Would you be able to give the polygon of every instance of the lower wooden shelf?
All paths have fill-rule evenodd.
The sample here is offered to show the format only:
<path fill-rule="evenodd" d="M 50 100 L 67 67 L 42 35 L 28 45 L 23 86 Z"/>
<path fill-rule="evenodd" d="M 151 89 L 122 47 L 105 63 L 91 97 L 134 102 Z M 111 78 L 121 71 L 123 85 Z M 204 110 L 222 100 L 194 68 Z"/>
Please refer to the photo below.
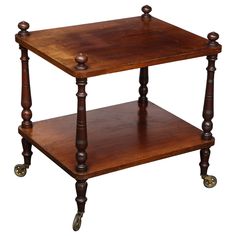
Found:
<path fill-rule="evenodd" d="M 84 173 L 79 173 L 75 171 L 76 162 L 75 155 L 76 151 L 75 144 L 76 118 L 76 114 L 35 122 L 33 124 L 33 128 L 29 129 L 24 129 L 19 126 L 19 133 L 47 156 L 74 178 L 79 179 L 85 179 L 145 163 L 188 152 L 212 146 L 214 143 L 214 139 L 207 141 L 201 140 L 201 130 L 193 126 L 163 109 L 149 102 L 147 108 L 139 107 L 136 101 L 89 111 L 87 113 L 88 145 L 87 151 L 88 155 L 88 171 Z"/>

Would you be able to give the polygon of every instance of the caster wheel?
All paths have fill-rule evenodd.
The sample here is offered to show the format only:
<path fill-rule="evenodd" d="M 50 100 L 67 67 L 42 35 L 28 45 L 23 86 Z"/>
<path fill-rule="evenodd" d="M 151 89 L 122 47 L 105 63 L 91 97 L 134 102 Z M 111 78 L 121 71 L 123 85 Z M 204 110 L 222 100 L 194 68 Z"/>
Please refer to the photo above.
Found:
<path fill-rule="evenodd" d="M 73 223 L 73 229 L 74 231 L 78 231 L 80 229 L 82 221 L 81 219 L 83 215 L 83 213 L 77 213 L 75 216 Z"/>
<path fill-rule="evenodd" d="M 15 166 L 14 171 L 16 175 L 16 176 L 20 177 L 24 177 L 26 175 L 27 171 L 27 169 L 25 165 L 23 164 L 19 164 Z"/>
<path fill-rule="evenodd" d="M 217 182 L 217 178 L 213 176 L 209 175 L 204 176 L 202 177 L 203 179 L 204 186 L 207 188 L 212 188 L 216 186 Z"/>

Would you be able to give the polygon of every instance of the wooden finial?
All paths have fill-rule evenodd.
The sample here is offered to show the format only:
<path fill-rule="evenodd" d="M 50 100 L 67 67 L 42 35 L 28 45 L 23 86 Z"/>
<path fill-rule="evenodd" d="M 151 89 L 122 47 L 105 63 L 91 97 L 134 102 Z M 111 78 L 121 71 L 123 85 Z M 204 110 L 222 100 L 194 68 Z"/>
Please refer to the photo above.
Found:
<path fill-rule="evenodd" d="M 18 27 L 20 30 L 18 33 L 18 35 L 22 36 L 26 36 L 30 34 L 27 30 L 28 30 L 30 26 L 28 22 L 23 21 L 19 23 L 18 26 Z"/>
<path fill-rule="evenodd" d="M 146 5 L 142 7 L 142 12 L 145 13 L 141 16 L 147 18 L 151 17 L 151 15 L 149 14 L 152 10 L 152 8 L 148 5 Z"/>
<path fill-rule="evenodd" d="M 82 53 L 79 54 L 79 55 L 75 57 L 75 61 L 78 63 L 75 67 L 77 68 L 75 69 L 81 70 L 85 70 L 89 67 L 86 65 L 86 63 L 88 60 L 88 56 Z"/>
<path fill-rule="evenodd" d="M 218 40 L 219 36 L 219 34 L 215 32 L 210 32 L 212 33 L 209 33 L 207 37 L 208 37 L 209 42 L 208 45 L 212 47 L 215 47 L 219 45 L 218 42 L 215 41 Z"/>

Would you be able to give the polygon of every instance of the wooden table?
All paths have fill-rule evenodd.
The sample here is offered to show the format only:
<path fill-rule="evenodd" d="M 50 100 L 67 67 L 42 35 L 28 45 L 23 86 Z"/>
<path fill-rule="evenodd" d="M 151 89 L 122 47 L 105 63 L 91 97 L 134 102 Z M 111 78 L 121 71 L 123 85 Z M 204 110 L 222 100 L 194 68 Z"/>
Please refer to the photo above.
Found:
<path fill-rule="evenodd" d="M 196 150 L 200 150 L 201 161 L 200 165 L 202 178 L 206 187 L 215 187 L 217 179 L 206 174 L 209 165 L 210 147 L 215 143 L 211 132 L 212 128 L 214 89 L 214 76 L 217 54 L 221 52 L 221 45 L 216 42 L 220 35 L 214 32 L 208 33 L 208 40 L 170 24 L 150 16 L 151 7 L 145 5 L 142 9 L 143 13 L 141 16 L 104 22 L 44 30 L 28 32 L 29 24 L 21 21 L 18 26 L 20 30 L 16 36 L 16 42 L 20 44 L 22 68 L 22 123 L 19 129 L 19 133 L 22 137 L 24 164 L 16 165 L 15 170 L 16 176 L 24 176 L 31 163 L 31 149 L 32 145 L 37 148 L 76 180 L 77 202 L 78 210 L 73 223 L 73 229 L 77 231 L 80 227 L 86 201 L 87 180 L 93 177 L 145 163 Z M 147 97 L 148 89 L 148 67 L 153 65 L 198 57 L 207 56 L 208 61 L 205 100 L 203 110 L 203 116 L 202 131 L 160 107 L 148 101 Z M 77 97 L 78 101 L 77 114 L 69 115 L 36 122 L 32 122 L 30 82 L 28 64 L 28 49 L 75 78 L 78 89 Z M 86 112 L 86 90 L 87 78 L 104 74 L 132 69 L 140 68 L 139 100 Z M 102 96 L 105 85 L 101 85 L 100 89 Z"/>

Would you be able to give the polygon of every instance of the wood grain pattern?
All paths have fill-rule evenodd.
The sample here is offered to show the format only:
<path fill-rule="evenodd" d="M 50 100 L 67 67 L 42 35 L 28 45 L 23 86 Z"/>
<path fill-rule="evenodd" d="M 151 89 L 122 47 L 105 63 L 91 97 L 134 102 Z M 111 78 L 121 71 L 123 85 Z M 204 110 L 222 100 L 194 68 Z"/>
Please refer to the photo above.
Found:
<path fill-rule="evenodd" d="M 95 110 L 87 112 L 87 118 L 88 138 L 89 142 L 87 150 L 88 156 L 87 162 L 88 166 L 87 172 L 81 173 L 76 172 L 76 160 L 75 156 L 76 150 L 75 144 L 76 128 L 76 114 L 51 119 L 43 121 L 35 122 L 32 129 L 24 129 L 19 126 L 19 133 L 49 157 L 73 177 L 77 179 L 86 179 L 114 171 L 160 159 L 187 152 L 200 149 L 207 148 L 214 144 L 214 139 L 210 140 L 201 140 L 201 130 L 192 126 L 186 122 L 155 105 L 149 102 L 147 108 L 139 107 L 137 101 L 127 103 Z"/>
<path fill-rule="evenodd" d="M 21 37 L 16 34 L 16 41 L 23 46 L 37 54 L 71 75 L 78 78 L 83 78 L 131 69 L 145 67 L 158 64 L 197 57 L 217 54 L 222 50 L 219 44 L 215 47 L 208 46 L 208 40 L 165 22 L 150 16 L 147 21 L 144 17 L 136 17 L 97 23 L 37 31 L 30 32 L 29 36 Z M 85 53 L 89 58 L 87 64 L 88 68 L 85 70 L 77 70 L 74 58 L 80 53 Z"/>

